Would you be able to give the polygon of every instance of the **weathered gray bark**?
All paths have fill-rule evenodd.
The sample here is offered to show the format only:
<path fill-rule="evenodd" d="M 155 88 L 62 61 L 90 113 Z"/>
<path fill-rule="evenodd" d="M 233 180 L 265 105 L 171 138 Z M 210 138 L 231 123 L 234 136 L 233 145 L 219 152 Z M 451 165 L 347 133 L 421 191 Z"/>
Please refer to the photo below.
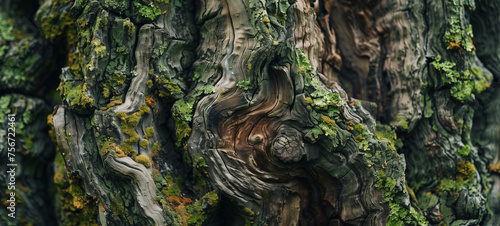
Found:
<path fill-rule="evenodd" d="M 418 224 L 491 225 L 498 221 L 500 184 L 498 94 L 497 81 L 500 76 L 498 42 L 500 4 L 486 1 L 429 1 L 336 1 L 277 0 L 219 1 L 146 1 L 97 0 L 53 1 L 44 1 L 34 17 L 40 32 L 24 41 L 5 36 L 15 32 L 2 33 L 1 48 L 8 50 L 1 60 L 2 74 L 0 111 L 22 113 L 36 109 L 39 117 L 23 120 L 24 129 L 40 136 L 37 145 L 48 145 L 39 163 L 42 168 L 54 160 L 54 171 L 48 170 L 36 181 L 45 181 L 53 175 L 57 193 L 55 203 L 25 191 L 26 199 L 55 206 L 57 214 L 44 214 L 47 210 L 32 213 L 40 204 L 19 203 L 21 216 L 37 224 L 56 222 L 65 225 L 83 223 L 108 225 L 262 225 L 413 225 Z M 49 132 L 39 122 L 49 111 L 31 78 L 48 67 L 48 57 L 32 59 L 26 69 L 11 72 L 9 58 L 19 65 L 27 54 L 18 52 L 17 43 L 28 43 L 28 51 L 44 51 L 61 57 L 60 92 L 62 100 L 48 120 L 57 144 L 57 155 L 45 137 Z M 25 145 L 17 151 L 24 153 L 18 162 L 24 164 L 42 155 L 39 149 Z M 50 194 L 51 183 L 46 187 L 33 184 L 33 171 L 18 175 L 32 188 Z M 14 74 L 23 75 L 17 86 L 10 86 Z M 59 45 L 57 49 L 48 48 L 49 41 Z M 1 221 L 13 223 L 2 214 Z M 12 3 L 3 4 L 4 13 Z M 12 13 L 2 17 L 20 17 Z"/>

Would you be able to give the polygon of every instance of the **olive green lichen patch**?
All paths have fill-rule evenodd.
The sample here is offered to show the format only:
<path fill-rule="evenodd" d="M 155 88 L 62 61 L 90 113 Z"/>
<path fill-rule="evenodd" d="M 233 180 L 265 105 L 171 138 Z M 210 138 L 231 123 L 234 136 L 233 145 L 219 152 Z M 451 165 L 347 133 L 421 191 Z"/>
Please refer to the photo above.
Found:
<path fill-rule="evenodd" d="M 152 150 L 156 152 L 159 152 L 161 149 L 158 141 L 156 141 L 153 145 Z"/>
<path fill-rule="evenodd" d="M 154 135 L 154 129 L 153 127 L 150 127 L 146 128 L 146 129 L 145 133 L 143 137 L 145 138 L 143 139 L 148 139 L 153 137 Z"/>
<path fill-rule="evenodd" d="M 123 133 L 128 134 L 129 138 L 123 141 L 119 148 L 124 154 L 128 156 L 135 157 L 136 153 L 133 147 L 134 144 L 138 142 L 140 138 L 135 129 L 139 123 L 140 119 L 141 119 L 142 115 L 149 113 L 150 111 L 149 107 L 144 104 L 140 106 L 139 111 L 132 114 L 128 115 L 124 112 L 118 112 L 114 115 L 120 119 L 120 127 Z"/>
<path fill-rule="evenodd" d="M 153 80 L 153 84 L 148 84 L 148 87 L 154 87 L 156 88 L 155 93 L 159 97 L 167 100 L 176 99 L 180 98 L 183 94 L 182 90 L 168 75 L 160 75 L 159 77 Z"/>
<path fill-rule="evenodd" d="M 463 181 L 467 180 L 472 179 L 474 174 L 475 174 L 476 170 L 473 164 L 466 160 L 458 163 L 457 164 L 457 181 L 458 185 L 462 184 Z"/>
<path fill-rule="evenodd" d="M 146 168 L 150 168 L 151 166 L 151 162 L 148 156 L 142 154 L 140 155 L 139 155 L 135 157 L 135 161 L 139 163 L 144 165 Z"/>
<path fill-rule="evenodd" d="M 475 82 L 474 87 L 476 92 L 479 94 L 488 89 L 491 85 L 492 79 L 490 75 L 483 72 L 480 68 L 476 67 L 472 67 L 470 71 L 473 73 Z"/>
<path fill-rule="evenodd" d="M 118 92 L 119 86 L 123 85 L 126 79 L 126 76 L 115 72 L 114 74 L 107 79 L 103 86 L 103 90 L 102 93 L 104 98 L 109 98 L 113 93 L 113 95 Z M 121 101 L 121 96 L 120 99 Z"/>
<path fill-rule="evenodd" d="M 107 139 L 103 142 L 102 148 L 101 146 L 100 152 L 101 156 L 103 156 L 107 154 L 110 150 L 115 150 L 116 148 L 116 144 L 113 142 Z"/>
<path fill-rule="evenodd" d="M 140 141 L 139 144 L 143 149 L 147 149 L 149 145 L 149 141 L 145 139 L 145 140 Z"/>
<path fill-rule="evenodd" d="M 121 96 L 119 96 L 111 98 L 110 102 L 106 105 L 106 108 L 110 108 L 114 106 L 121 105 L 122 103 L 122 101 Z"/>

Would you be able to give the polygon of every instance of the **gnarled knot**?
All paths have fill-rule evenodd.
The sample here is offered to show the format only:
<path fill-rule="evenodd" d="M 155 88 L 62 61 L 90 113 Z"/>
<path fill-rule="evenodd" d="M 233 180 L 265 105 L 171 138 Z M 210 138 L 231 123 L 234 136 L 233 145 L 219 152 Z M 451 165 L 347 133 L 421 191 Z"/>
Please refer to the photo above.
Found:
<path fill-rule="evenodd" d="M 260 134 L 256 134 L 258 135 L 254 135 L 249 138 L 249 144 L 251 145 L 255 145 L 261 143 L 262 143 L 263 139 L 263 136 Z"/>
<path fill-rule="evenodd" d="M 300 132 L 293 128 L 285 126 L 281 126 L 278 131 L 278 135 L 276 137 L 273 141 L 271 147 L 271 151 L 272 155 L 281 161 L 285 163 L 295 163 L 300 161 L 306 153 L 305 154 L 304 144 L 302 140 L 302 135 Z"/>

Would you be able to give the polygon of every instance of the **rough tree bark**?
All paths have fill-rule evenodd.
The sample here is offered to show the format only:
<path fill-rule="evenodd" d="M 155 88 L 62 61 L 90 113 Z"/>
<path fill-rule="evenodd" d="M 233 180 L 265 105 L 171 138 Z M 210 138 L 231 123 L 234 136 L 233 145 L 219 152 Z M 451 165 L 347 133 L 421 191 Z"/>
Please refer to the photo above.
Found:
<path fill-rule="evenodd" d="M 500 128 L 498 79 L 500 75 L 500 31 L 499 2 L 480 0 L 383 0 L 315 0 L 204 0 L 196 1 L 166 0 L 57 0 L 35 1 L 27 8 L 12 0 L 2 2 L 0 25 L 0 120 L 8 113 L 16 113 L 18 125 L 17 161 L 22 170 L 18 174 L 18 219 L 8 219 L 6 207 L 0 211 L 4 224 L 67 225 L 394 225 L 492 225 L 500 220 L 500 158 Z M 7 155 L 6 127 L 3 123 L 0 141 L 2 158 Z M 60 100 L 52 95 L 58 77 Z M 10 179 L 1 173 L 2 186 Z M 7 171 L 6 160 L 2 160 L 2 172 Z M 2 203 L 7 197 L 2 187 Z"/>

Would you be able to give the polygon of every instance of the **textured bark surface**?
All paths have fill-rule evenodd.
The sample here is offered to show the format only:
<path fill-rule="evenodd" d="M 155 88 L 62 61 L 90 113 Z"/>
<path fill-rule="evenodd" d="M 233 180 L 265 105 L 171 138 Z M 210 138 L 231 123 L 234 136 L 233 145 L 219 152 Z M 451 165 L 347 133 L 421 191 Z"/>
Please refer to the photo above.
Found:
<path fill-rule="evenodd" d="M 16 159 L 22 170 L 18 172 L 18 219 L 9 219 L 3 207 L 0 218 L 5 224 L 68 225 L 167 225 L 493 225 L 500 220 L 500 168 L 499 65 L 500 4 L 481 0 L 350 1 L 336 0 L 318 1 L 296 0 L 201 1 L 159 0 L 48 0 L 25 7 L 14 1 L 2 2 L 0 16 L 0 119 L 9 113 L 16 113 L 19 140 Z M 6 156 L 5 127 L 0 128 L 0 153 Z M 3 173 L 0 180 L 3 187 L 9 178 Z M 60 98 L 54 97 L 58 77 Z"/>

